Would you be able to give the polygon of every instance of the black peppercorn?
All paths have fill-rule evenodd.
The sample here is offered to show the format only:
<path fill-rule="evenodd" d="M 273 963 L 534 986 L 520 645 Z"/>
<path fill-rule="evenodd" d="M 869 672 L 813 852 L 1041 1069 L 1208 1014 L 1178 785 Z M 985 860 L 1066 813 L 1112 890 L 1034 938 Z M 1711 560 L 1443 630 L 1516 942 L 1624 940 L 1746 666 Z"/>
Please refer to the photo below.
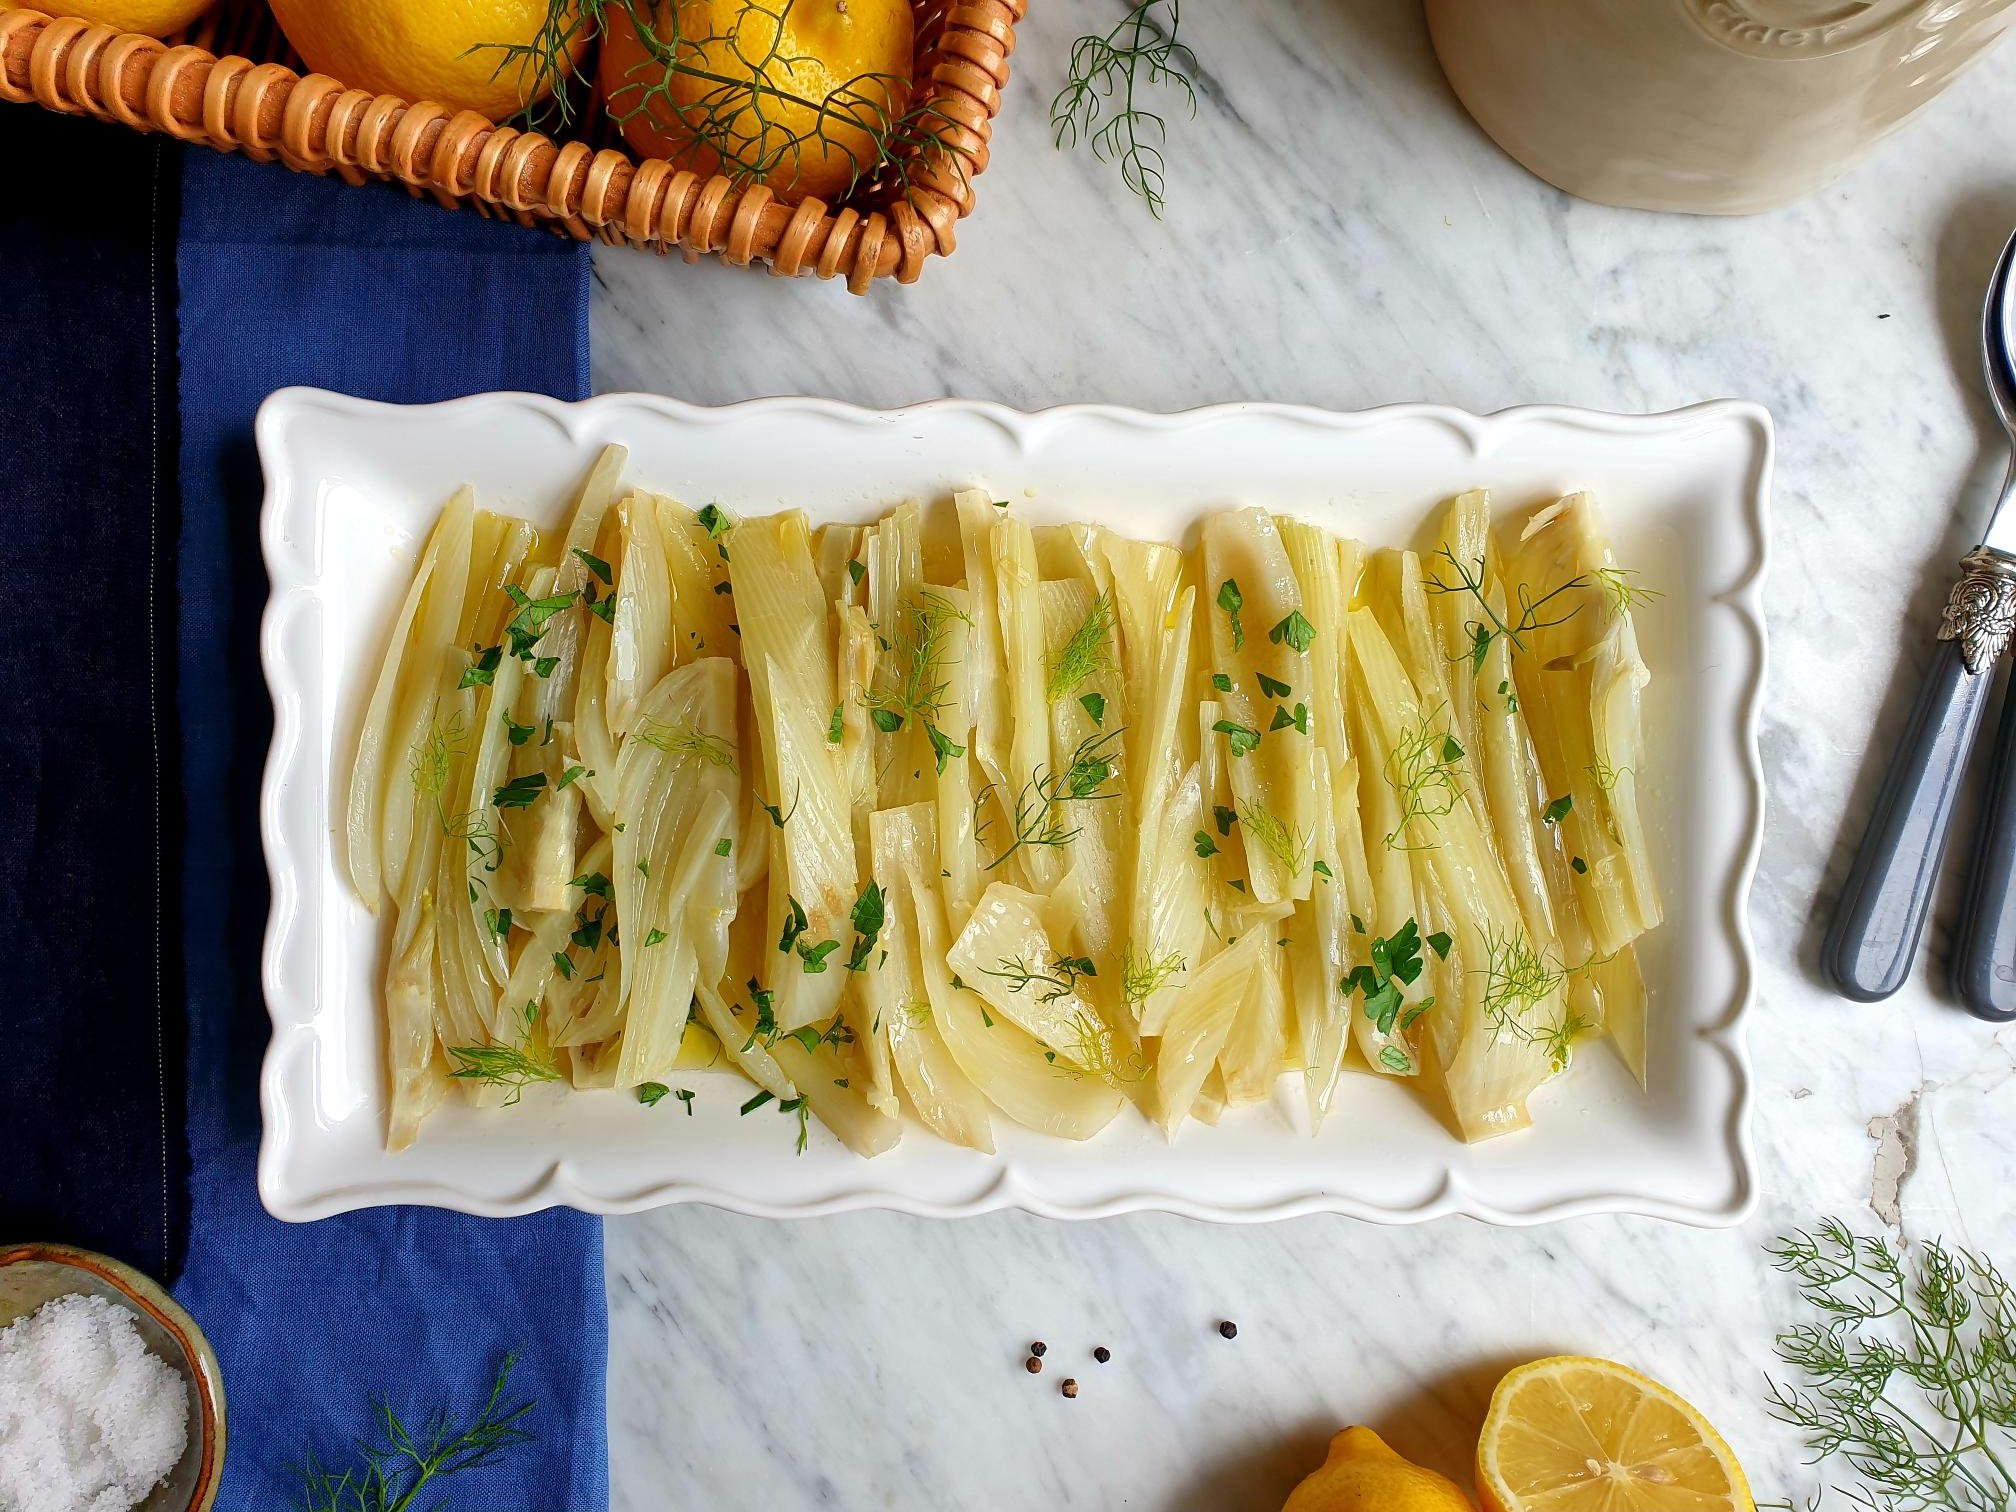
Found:
<path fill-rule="evenodd" d="M 1237 1325 L 1229 1320 L 1219 1323 L 1218 1330 L 1221 1336 L 1229 1340 L 1237 1337 L 1238 1331 Z"/>

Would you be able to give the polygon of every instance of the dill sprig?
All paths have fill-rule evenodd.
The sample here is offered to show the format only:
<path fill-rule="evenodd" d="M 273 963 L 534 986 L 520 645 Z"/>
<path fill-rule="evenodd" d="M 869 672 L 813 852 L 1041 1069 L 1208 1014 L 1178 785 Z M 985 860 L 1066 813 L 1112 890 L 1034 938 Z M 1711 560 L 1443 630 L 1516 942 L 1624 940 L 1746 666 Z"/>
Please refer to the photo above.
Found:
<path fill-rule="evenodd" d="M 1401 804 L 1401 815 L 1393 831 L 1384 838 L 1391 850 L 1419 849 L 1402 843 L 1408 824 L 1417 817 L 1433 822 L 1453 811 L 1461 795 L 1456 769 L 1466 752 L 1442 724 L 1443 709 L 1438 709 L 1404 732 L 1387 758 L 1386 776 Z"/>
<path fill-rule="evenodd" d="M 1094 601 L 1084 619 L 1050 660 L 1046 696 L 1049 703 L 1056 704 L 1072 694 L 1089 678 L 1112 669 L 1112 637 L 1116 621 L 1113 601 L 1109 593 L 1101 593 Z"/>
<path fill-rule="evenodd" d="M 1237 808 L 1238 815 L 1249 841 L 1260 846 L 1291 876 L 1299 876 L 1307 864 L 1311 835 L 1296 836 L 1280 818 L 1258 803 L 1239 801 Z"/>
<path fill-rule="evenodd" d="M 1491 602 L 1485 592 L 1485 563 L 1481 558 L 1466 564 L 1446 545 L 1437 553 L 1456 574 L 1453 583 L 1441 576 L 1441 568 L 1423 578 L 1424 591 L 1434 594 L 1468 594 L 1480 608 L 1485 619 L 1465 621 L 1464 629 L 1470 645 L 1456 660 L 1469 659 L 1474 674 L 1480 674 L 1492 642 L 1501 637 L 1522 653 L 1528 649 L 1526 637 L 1539 630 L 1563 624 L 1581 610 L 1579 603 L 1549 618 L 1547 606 L 1563 594 L 1586 585 L 1586 579 L 1578 575 L 1535 600 L 1526 584 L 1516 586 L 1519 614 L 1509 622 Z"/>
<path fill-rule="evenodd" d="M 1096 966 L 1089 958 L 1055 954 L 1046 964 L 1040 957 L 1036 963 L 1025 962 L 1021 957 L 1002 957 L 997 969 L 986 970 L 985 974 L 1008 982 L 1010 991 L 1017 994 L 1034 989 L 1037 1003 L 1046 1005 L 1074 993 L 1081 978 L 1096 978 Z"/>
<path fill-rule="evenodd" d="M 1164 208 L 1164 153 L 1167 131 L 1165 119 L 1141 103 L 1149 89 L 1160 84 L 1180 93 L 1193 118 L 1196 110 L 1195 90 L 1188 71 L 1197 65 L 1193 53 L 1178 40 L 1179 0 L 1138 0 L 1109 33 L 1081 35 L 1072 45 L 1067 82 L 1051 105 L 1054 144 L 1061 150 L 1088 139 L 1098 160 L 1119 163 L 1124 185 L 1141 197 L 1156 218 Z"/>
<path fill-rule="evenodd" d="M 1533 1012 L 1560 989 L 1569 972 L 1538 951 L 1524 930 L 1516 927 L 1502 932 L 1484 931 L 1485 963 L 1479 974 L 1484 977 L 1482 1010 L 1496 1037 L 1539 1046 L 1545 1050 L 1555 1071 L 1562 1071 L 1568 1063 L 1575 1039 L 1590 1027 L 1581 1016 L 1565 1010 L 1552 1024 L 1532 1022 Z"/>
<path fill-rule="evenodd" d="M 735 746 L 729 740 L 703 732 L 689 724 L 673 724 L 653 719 L 648 719 L 630 733 L 630 737 L 667 754 L 694 759 L 732 771 L 736 771 Z"/>
<path fill-rule="evenodd" d="M 444 1478 L 488 1465 L 513 1446 L 534 1442 L 534 1435 L 520 1425 L 536 1405 L 529 1401 L 506 1407 L 505 1394 L 518 1357 L 515 1351 L 505 1356 L 486 1402 L 465 1425 L 446 1407 L 436 1410 L 415 1430 L 408 1427 L 388 1401 L 378 1403 L 380 1442 L 358 1441 L 355 1448 L 360 1462 L 335 1473 L 309 1452 L 302 1470 L 305 1512 L 416 1512 L 420 1493 Z M 445 1510 L 446 1502 L 431 1504 Z"/>
<path fill-rule="evenodd" d="M 1180 953 L 1172 951 L 1159 958 L 1149 949 L 1137 950 L 1131 939 L 1122 948 L 1122 998 L 1137 1013 L 1155 993 L 1186 969 L 1186 960 Z"/>
<path fill-rule="evenodd" d="M 460 1064 L 448 1075 L 512 1089 L 505 1106 L 518 1104 L 525 1086 L 560 1080 L 562 1072 L 551 1051 L 535 1042 L 534 1034 L 539 1010 L 536 1000 L 526 1004 L 523 1033 L 516 1045 L 493 1043 L 482 1046 L 448 1047 L 448 1055 Z"/>
<path fill-rule="evenodd" d="M 1062 772 L 1041 765 L 1017 796 L 1013 816 L 1015 840 L 984 869 L 992 871 L 1025 846 L 1061 847 L 1076 838 L 1082 827 L 1069 825 L 1063 805 L 1068 802 L 1102 801 L 1118 797 L 1118 786 L 1107 787 L 1117 777 L 1112 746 L 1124 731 L 1120 729 L 1089 737 L 1080 743 Z M 992 789 L 992 784 L 975 799 L 977 807 Z"/>
<path fill-rule="evenodd" d="M 642 114 L 661 128 L 674 122 L 700 147 L 714 153 L 737 188 L 764 181 L 788 189 L 798 182 L 806 161 L 837 153 L 852 165 L 843 200 L 870 186 L 909 195 L 922 172 L 941 167 L 965 185 L 967 162 L 953 147 L 961 127 L 930 91 L 897 74 L 868 72 L 849 77 L 820 98 L 799 92 L 795 82 L 801 67 L 815 79 L 823 73 L 816 56 L 788 51 L 783 38 L 796 0 L 745 0 L 729 32 L 685 35 L 678 0 L 550 0 L 547 18 L 529 43 L 479 44 L 477 50 L 498 52 L 497 76 L 516 66 L 521 83 L 521 120 L 532 130 L 568 126 L 579 114 L 572 92 L 575 51 L 608 31 L 611 12 L 620 14 L 634 31 L 645 58 L 602 101 L 610 119 L 619 126 Z"/>
<path fill-rule="evenodd" d="M 1872 1512 L 1920 1512 L 1925 1509 L 1990 1512 L 2016 1503 L 2016 1292 L 1986 1257 L 1934 1241 L 1921 1245 L 1915 1275 L 1882 1237 L 1858 1237 L 1831 1218 L 1815 1233 L 1796 1231 L 1768 1247 L 1777 1267 L 1796 1279 L 1802 1299 L 1821 1316 L 1779 1333 L 1775 1353 L 1800 1378 L 1795 1384 L 1768 1383 L 1771 1414 L 1801 1431 L 1813 1462 L 1836 1458 L 1863 1482 L 1841 1491 L 1848 1504 Z M 1790 1502 L 1759 1504 L 1790 1509 Z"/>
<path fill-rule="evenodd" d="M 1638 575 L 1635 570 L 1614 567 L 1596 568 L 1594 576 L 1613 612 L 1624 614 L 1637 607 L 1656 601 L 1664 596 L 1662 591 L 1633 582 Z"/>

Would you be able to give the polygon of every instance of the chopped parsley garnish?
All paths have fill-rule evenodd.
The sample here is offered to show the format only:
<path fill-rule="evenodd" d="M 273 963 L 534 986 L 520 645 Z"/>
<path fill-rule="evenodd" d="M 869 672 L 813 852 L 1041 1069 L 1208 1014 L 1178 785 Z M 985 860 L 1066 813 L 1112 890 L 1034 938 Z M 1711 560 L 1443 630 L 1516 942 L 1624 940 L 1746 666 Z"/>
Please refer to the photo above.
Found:
<path fill-rule="evenodd" d="M 843 737 L 844 713 L 843 705 L 835 705 L 827 729 L 827 739 L 830 744 L 840 744 Z"/>
<path fill-rule="evenodd" d="M 546 788 L 547 780 L 544 773 L 531 773 L 511 780 L 494 791 L 492 804 L 499 809 L 528 808 Z"/>
<path fill-rule="evenodd" d="M 1228 615 L 1234 650 L 1243 648 L 1243 630 L 1240 615 L 1243 604 L 1243 597 L 1235 579 L 1228 578 L 1219 587 L 1216 598 L 1217 606 Z"/>
<path fill-rule="evenodd" d="M 847 564 L 847 569 L 851 582 L 857 586 L 864 580 L 866 573 L 865 565 L 857 559 L 850 559 Z"/>
<path fill-rule="evenodd" d="M 520 725 L 515 723 L 506 712 L 500 716 L 507 733 L 507 739 L 512 746 L 524 746 L 536 731 L 536 727 L 529 725 Z"/>
<path fill-rule="evenodd" d="M 1309 731 L 1309 712 L 1306 704 L 1297 702 L 1292 715 L 1285 706 L 1277 705 L 1269 727 L 1270 731 L 1293 728 L 1306 735 Z"/>
<path fill-rule="evenodd" d="M 1370 963 L 1357 966 L 1339 982 L 1346 995 L 1357 992 L 1364 996 L 1364 1012 L 1381 1034 L 1391 1034 L 1397 1025 L 1404 1030 L 1435 1001 L 1431 997 L 1409 1009 L 1402 1023 L 1403 988 L 1416 980 L 1424 969 L 1421 954 L 1422 942 L 1415 919 L 1410 918 L 1393 937 L 1374 939 L 1369 949 Z M 1447 936 L 1438 936 L 1446 945 Z"/>
<path fill-rule="evenodd" d="M 1541 815 L 1542 825 L 1553 826 L 1557 825 L 1572 811 L 1573 805 L 1572 794 L 1556 798 L 1547 804 Z"/>
<path fill-rule="evenodd" d="M 1233 688 L 1232 680 L 1228 675 L 1221 673 L 1213 673 L 1210 680 L 1215 689 L 1222 692 L 1231 692 Z"/>
<path fill-rule="evenodd" d="M 716 504 L 710 503 L 697 512 L 698 523 L 706 530 L 709 538 L 718 540 L 731 526 L 732 522 Z"/>
<path fill-rule="evenodd" d="M 661 943 L 669 937 L 665 931 L 654 926 L 648 932 L 643 942 L 643 948 L 651 948 Z"/>
<path fill-rule="evenodd" d="M 1293 690 L 1289 684 L 1278 681 L 1262 671 L 1257 674 L 1262 693 L 1267 696 L 1277 698 L 1285 698 L 1291 695 Z"/>
<path fill-rule="evenodd" d="M 792 896 L 787 894 L 787 916 L 784 923 L 777 948 L 780 953 L 788 953 L 794 944 L 808 927 L 808 918 L 801 904 Z"/>
<path fill-rule="evenodd" d="M 495 672 L 501 660 L 501 646 L 491 646 L 480 651 L 472 665 L 465 669 L 458 684 L 458 689 L 479 685 L 491 685 L 494 681 Z"/>
<path fill-rule="evenodd" d="M 1212 812 L 1220 837 L 1229 836 L 1231 826 L 1237 822 L 1238 816 L 1234 809 L 1221 805 L 1214 805 Z"/>
<path fill-rule="evenodd" d="M 1212 727 L 1214 731 L 1227 736 L 1231 753 L 1234 758 L 1242 757 L 1257 748 L 1261 738 L 1260 732 L 1230 720 L 1218 720 Z"/>
<path fill-rule="evenodd" d="M 869 710 L 871 720 L 878 730 L 886 734 L 895 734 L 904 724 L 904 716 L 892 709 L 876 707 Z"/>
<path fill-rule="evenodd" d="M 1103 727 L 1103 721 L 1106 708 L 1106 700 L 1103 695 L 1094 692 L 1082 695 L 1078 701 L 1097 727 Z"/>
<path fill-rule="evenodd" d="M 1197 855 L 1201 858 L 1208 858 L 1218 853 L 1218 846 L 1208 832 L 1200 829 L 1195 834 L 1194 839 Z"/>
<path fill-rule="evenodd" d="M 848 971 L 861 971 L 886 921 L 885 900 L 878 883 L 871 879 L 861 892 L 851 911 L 850 920 L 858 936 L 846 965 Z"/>
<path fill-rule="evenodd" d="M 1269 630 L 1269 640 L 1275 644 L 1286 644 L 1298 654 L 1306 654 L 1314 639 L 1315 628 L 1297 609 L 1292 612 Z"/>
<path fill-rule="evenodd" d="M 714 854 L 718 857 L 728 857 L 732 852 L 733 841 L 728 837 L 724 836 L 719 840 L 714 848 Z"/>
<path fill-rule="evenodd" d="M 670 1093 L 670 1088 L 666 1085 L 655 1081 L 641 1083 L 636 1088 L 637 1101 L 646 1106 L 654 1106 Z"/>
<path fill-rule="evenodd" d="M 572 554 L 576 557 L 605 585 L 613 585 L 613 572 L 609 563 L 583 548 L 574 548 Z"/>

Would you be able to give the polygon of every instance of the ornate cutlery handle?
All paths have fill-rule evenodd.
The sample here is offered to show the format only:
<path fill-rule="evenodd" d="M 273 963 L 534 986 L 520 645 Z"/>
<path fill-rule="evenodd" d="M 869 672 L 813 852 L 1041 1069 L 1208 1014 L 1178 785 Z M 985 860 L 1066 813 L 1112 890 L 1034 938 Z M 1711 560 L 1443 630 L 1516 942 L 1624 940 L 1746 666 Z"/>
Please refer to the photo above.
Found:
<path fill-rule="evenodd" d="M 1969 553 L 1947 606 L 1939 634 L 1941 644 L 1902 735 L 1823 945 L 1821 966 L 1838 991 L 1857 1001 L 1877 1001 L 1894 993 L 1907 978 L 1929 909 L 1943 854 L 1954 802 L 1992 681 L 1994 667 L 2016 627 L 2016 559 L 1984 546 Z"/>

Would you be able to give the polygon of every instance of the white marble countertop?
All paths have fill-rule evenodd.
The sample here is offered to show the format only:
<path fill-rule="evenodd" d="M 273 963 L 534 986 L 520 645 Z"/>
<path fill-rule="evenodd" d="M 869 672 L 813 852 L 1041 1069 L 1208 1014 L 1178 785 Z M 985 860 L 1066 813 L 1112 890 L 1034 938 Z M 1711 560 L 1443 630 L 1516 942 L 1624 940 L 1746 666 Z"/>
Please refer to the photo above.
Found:
<path fill-rule="evenodd" d="M 946 1224 L 881 1213 L 785 1224 L 684 1207 L 608 1223 L 611 1468 L 616 1509 L 1137 1507 L 1172 1512 L 1273 1508 L 1343 1423 L 1370 1422 L 1400 1449 L 1465 1480 L 1486 1397 L 1505 1366 L 1547 1352 L 1591 1352 L 1633 1361 L 1681 1390 L 1726 1428 L 1763 1498 L 1807 1489 L 1795 1442 L 1761 1410 L 1771 1335 L 1792 1313 L 1761 1248 L 1778 1231 L 1829 1214 L 1915 1239 L 1941 1234 L 2016 1259 L 2016 1028 L 1993 1033 L 1952 1006 L 1943 986 L 1944 927 L 1936 921 L 1919 980 L 1886 1005 L 1850 1006 L 1816 984 L 1816 939 L 1928 649 L 1946 584 L 2004 465 L 1973 347 L 1981 288 L 2016 212 L 2007 124 L 2016 102 L 2016 50 L 2005 48 L 1841 184 L 1792 210 L 1736 222 L 1653 216 L 1579 204 L 1527 176 L 1471 126 L 1440 80 L 1415 0 L 1259 0 L 1185 15 L 1203 70 L 1197 120 L 1175 128 L 1166 222 L 1155 223 L 1088 154 L 1053 152 L 1045 120 L 1071 36 L 1119 7 L 1040 4 L 1026 29 L 978 213 L 919 286 L 852 298 L 841 287 L 600 251 L 593 330 L 596 382 L 710 403 L 804 391 L 877 406 L 957 394 L 1029 407 L 1096 399 L 1161 409 L 1250 396 L 1347 408 L 1426 398 L 1483 411 L 1533 399 L 1648 411 L 1724 394 L 1762 400 L 1779 423 L 1766 753 L 1771 805 L 1752 913 L 1761 965 L 1752 1029 L 1763 1202 L 1753 1222 L 1726 1233 L 1610 1218 L 1512 1232 L 1456 1220 L 1401 1230 L 1320 1217 L 1241 1229 L 1155 1216 L 1066 1225 L 1013 1214 Z M 1032 1379 L 1020 1362 L 1032 1338 L 1050 1343 L 1051 1369 Z"/>

